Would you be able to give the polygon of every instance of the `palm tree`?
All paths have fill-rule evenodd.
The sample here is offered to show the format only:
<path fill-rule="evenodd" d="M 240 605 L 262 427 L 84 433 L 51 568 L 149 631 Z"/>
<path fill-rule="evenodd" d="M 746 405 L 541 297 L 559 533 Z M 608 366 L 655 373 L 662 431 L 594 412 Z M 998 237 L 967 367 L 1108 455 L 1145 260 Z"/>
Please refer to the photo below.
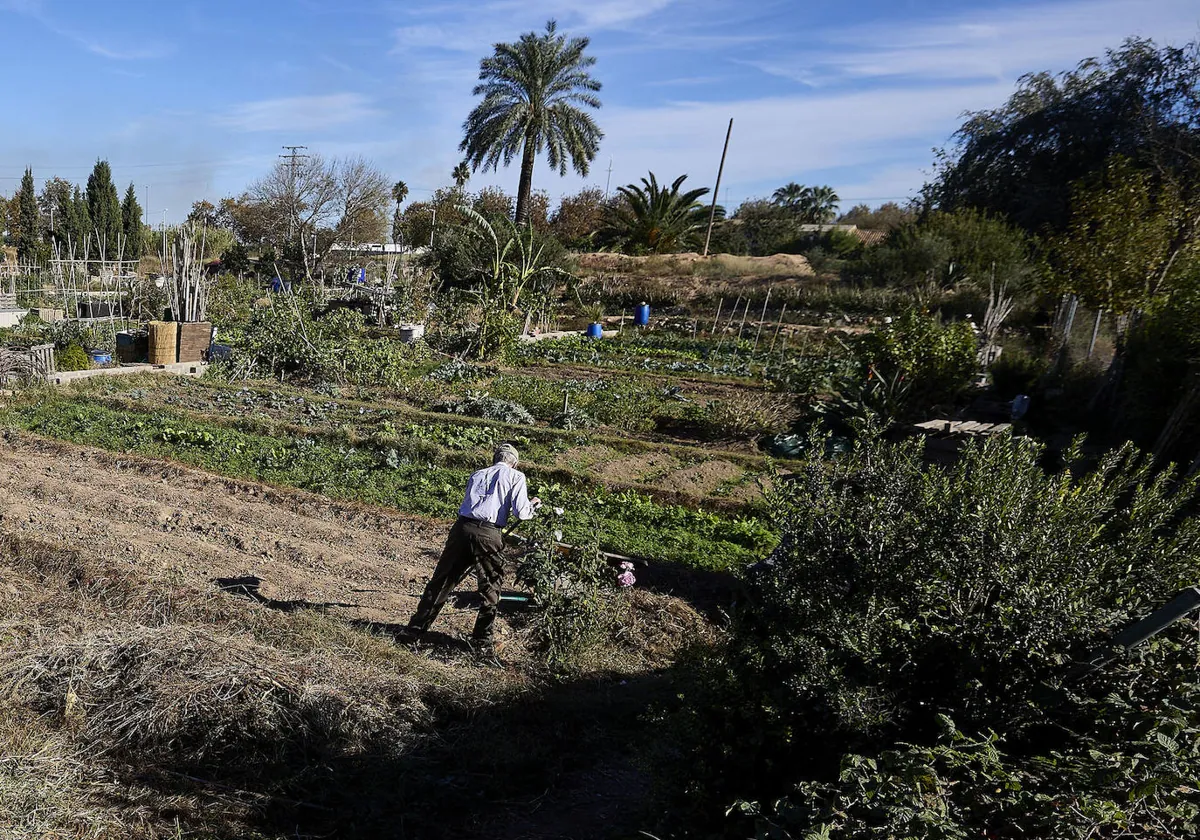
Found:
<path fill-rule="evenodd" d="M 832 187 L 826 186 L 805 188 L 805 194 L 801 200 L 800 209 L 801 214 L 807 222 L 815 224 L 825 224 L 831 222 L 836 216 L 837 206 L 840 199 Z"/>
<path fill-rule="evenodd" d="M 391 194 L 397 205 L 402 204 L 409 194 L 409 189 L 404 181 L 401 180 L 396 182 L 391 191 Z"/>
<path fill-rule="evenodd" d="M 493 55 L 480 61 L 479 83 L 472 94 L 483 97 L 464 122 L 464 138 L 460 147 L 472 169 L 496 170 L 502 162 L 507 167 L 520 152 L 521 168 L 515 216 L 518 223 L 527 221 L 535 157 L 544 151 L 552 169 L 565 176 L 569 162 L 578 174 L 586 176 L 604 133 L 580 106 L 599 108 L 601 103 L 595 94 L 602 86 L 586 69 L 595 64 L 595 57 L 583 55 L 590 42 L 587 38 L 568 39 L 556 33 L 556 21 L 549 20 L 544 34 L 525 33 L 517 43 L 496 43 Z"/>
<path fill-rule="evenodd" d="M 465 186 L 469 179 L 471 174 L 470 168 L 467 162 L 463 161 L 456 165 L 452 172 L 452 177 L 455 183 L 456 189 L 460 190 Z"/>
<path fill-rule="evenodd" d="M 772 197 L 772 202 L 776 205 L 790 209 L 796 209 L 800 204 L 803 199 L 807 188 L 795 182 L 789 182 L 788 184 L 775 190 Z"/>
<path fill-rule="evenodd" d="M 693 245 L 696 234 L 707 224 L 707 214 L 699 199 L 709 192 L 709 188 L 697 188 L 681 194 L 679 189 L 688 175 L 682 175 L 668 187 L 659 185 L 654 172 L 649 172 L 649 178 L 641 178 L 642 186 L 632 185 L 617 187 L 623 199 L 609 213 L 606 237 L 627 252 L 649 253 L 663 253 L 677 251 Z"/>

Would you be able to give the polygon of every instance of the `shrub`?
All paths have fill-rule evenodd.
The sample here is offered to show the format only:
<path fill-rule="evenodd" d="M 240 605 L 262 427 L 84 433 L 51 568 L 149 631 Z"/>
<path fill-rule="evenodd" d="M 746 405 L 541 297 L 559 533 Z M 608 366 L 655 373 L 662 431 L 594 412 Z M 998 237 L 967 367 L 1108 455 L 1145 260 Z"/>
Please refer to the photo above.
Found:
<path fill-rule="evenodd" d="M 898 379 L 906 385 L 906 397 L 899 409 L 902 414 L 919 412 L 954 399 L 968 386 L 977 364 L 977 341 L 971 326 L 963 321 L 944 326 L 934 318 L 911 310 L 856 341 L 855 350 L 865 377 L 881 376 L 888 381 Z"/>
<path fill-rule="evenodd" d="M 534 418 L 525 407 L 513 401 L 499 399 L 481 392 L 469 392 L 466 397 L 460 400 L 437 403 L 429 407 L 431 411 L 461 415 L 520 425 L 531 425 L 535 423 Z"/>
<path fill-rule="evenodd" d="M 570 550 L 561 550 L 555 545 L 562 531 L 554 532 L 555 521 L 544 516 L 526 526 L 530 539 L 530 548 L 525 554 L 517 570 L 517 580 L 532 591 L 537 614 L 532 622 L 535 643 L 548 664 L 556 670 L 570 670 L 581 664 L 591 650 L 604 641 L 615 618 L 615 573 L 600 553 L 595 535 L 584 545 L 577 545 Z"/>
<path fill-rule="evenodd" d="M 989 368 L 993 386 L 998 394 L 1007 399 L 1011 399 L 1019 394 L 1029 394 L 1042 376 L 1046 373 L 1047 365 L 1044 360 L 1029 353 L 1018 350 L 1007 350 Z"/>
<path fill-rule="evenodd" d="M 688 784 L 714 806 L 740 800 L 776 805 L 747 805 L 743 812 L 759 818 L 760 837 L 982 837 L 1003 826 L 1007 837 L 1186 836 L 1200 811 L 1200 791 L 1183 780 L 1200 774 L 1195 728 L 1200 682 L 1181 654 L 1182 627 L 1140 650 L 1140 661 L 1066 684 L 1069 667 L 1121 626 L 1152 611 L 1200 574 L 1200 520 L 1188 515 L 1198 499 L 1196 479 L 1177 487 L 1171 475 L 1154 475 L 1132 447 L 1107 454 L 1089 475 L 1047 474 L 1038 466 L 1043 450 L 1028 440 L 1001 438 L 973 447 L 951 468 L 925 468 L 919 443 L 895 448 L 874 438 L 860 442 L 847 456 L 801 464 L 771 498 L 782 537 L 778 550 L 752 571 L 729 644 L 706 665 L 704 686 L 691 693 L 684 725 L 697 735 Z M 1158 820 L 1160 833 L 1120 832 Z M 1078 463 L 1079 449 L 1067 453 L 1069 463 Z"/>
<path fill-rule="evenodd" d="M 87 354 L 79 344 L 73 343 L 55 352 L 55 361 L 57 369 L 61 371 L 72 371 L 85 370 L 91 368 L 91 362 Z"/>
<path fill-rule="evenodd" d="M 751 391 L 738 391 L 708 403 L 701 423 L 714 436 L 722 438 L 754 438 L 787 430 L 796 419 L 797 413 L 787 397 L 775 392 Z"/>

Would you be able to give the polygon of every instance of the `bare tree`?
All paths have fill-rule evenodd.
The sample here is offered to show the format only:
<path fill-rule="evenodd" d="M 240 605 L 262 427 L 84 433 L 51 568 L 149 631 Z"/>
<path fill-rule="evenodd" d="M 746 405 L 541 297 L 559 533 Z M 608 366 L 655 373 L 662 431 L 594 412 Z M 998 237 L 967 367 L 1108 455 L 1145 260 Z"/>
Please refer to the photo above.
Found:
<path fill-rule="evenodd" d="M 240 233 L 254 235 L 279 247 L 289 241 L 311 243 L 314 233 L 331 231 L 333 236 L 323 236 L 327 248 L 335 241 L 382 241 L 386 233 L 387 211 L 391 198 L 391 185 L 383 173 L 363 158 L 327 159 L 315 154 L 303 159 L 280 160 L 266 176 L 254 183 L 242 198 L 232 202 L 234 215 L 238 218 Z"/>

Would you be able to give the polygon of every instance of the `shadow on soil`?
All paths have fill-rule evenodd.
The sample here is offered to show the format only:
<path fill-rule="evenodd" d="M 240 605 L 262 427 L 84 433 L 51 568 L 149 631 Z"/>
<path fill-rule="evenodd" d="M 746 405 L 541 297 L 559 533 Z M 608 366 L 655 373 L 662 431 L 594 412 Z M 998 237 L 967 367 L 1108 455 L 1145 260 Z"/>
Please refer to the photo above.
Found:
<path fill-rule="evenodd" d="M 643 717 L 647 707 L 668 701 L 673 689 L 670 674 L 652 674 L 633 679 L 602 675 L 572 681 L 544 682 L 499 704 L 472 703 L 468 696 L 433 705 L 433 719 L 410 737 L 406 748 L 384 754 L 332 755 L 320 752 L 293 754 L 249 771 L 231 771 L 218 765 L 163 770 L 130 768 L 131 781 L 154 790 L 167 801 L 178 795 L 251 805 L 252 818 L 241 817 L 217 838 L 245 838 L 248 827 L 271 837 L 336 838 L 340 840 L 446 840 L 453 838 L 511 838 L 515 840 L 614 840 L 633 837 L 654 818 L 648 811 L 654 784 L 642 768 L 656 746 L 654 725 Z"/>
<path fill-rule="evenodd" d="M 221 796 L 232 790 L 239 801 L 257 804 L 255 829 L 274 835 L 369 840 L 377 838 L 513 838 L 517 840 L 598 840 L 635 837 L 655 820 L 650 810 L 656 786 L 644 767 L 659 763 L 670 746 L 646 711 L 672 705 L 679 683 L 669 670 L 637 676 L 590 674 L 586 678 L 534 679 L 502 703 L 432 691 L 424 698 L 434 714 L 400 754 L 346 755 L 307 754 L 291 756 L 274 767 L 258 767 L 254 779 L 215 767 L 188 769 L 187 774 L 142 772 L 137 780 L 167 796 L 183 793 Z M 737 585 L 732 576 L 666 566 L 639 569 L 639 586 L 688 598 L 698 609 L 720 615 Z M 250 576 L 215 580 L 222 590 L 279 610 L 323 609 L 340 604 L 277 600 L 261 595 L 261 579 Z M 464 639 L 431 630 L 417 644 L 435 657 L 462 660 L 471 647 Z M 406 641 L 403 625 L 350 620 L 352 627 Z M 462 590 L 453 594 L 458 605 L 471 606 L 479 596 Z M 523 612 L 521 601 L 501 601 L 502 612 Z"/>

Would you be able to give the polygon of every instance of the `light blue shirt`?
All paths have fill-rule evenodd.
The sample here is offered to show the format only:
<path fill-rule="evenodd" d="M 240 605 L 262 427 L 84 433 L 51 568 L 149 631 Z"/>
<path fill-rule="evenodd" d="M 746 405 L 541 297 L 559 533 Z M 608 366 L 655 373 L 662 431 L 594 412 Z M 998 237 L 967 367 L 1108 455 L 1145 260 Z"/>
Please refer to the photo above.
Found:
<path fill-rule="evenodd" d="M 525 474 L 502 462 L 478 471 L 470 475 L 464 500 L 459 510 L 460 516 L 489 522 L 501 528 L 505 527 L 511 511 L 521 520 L 533 519 L 534 509 L 527 496 L 526 479 Z"/>

